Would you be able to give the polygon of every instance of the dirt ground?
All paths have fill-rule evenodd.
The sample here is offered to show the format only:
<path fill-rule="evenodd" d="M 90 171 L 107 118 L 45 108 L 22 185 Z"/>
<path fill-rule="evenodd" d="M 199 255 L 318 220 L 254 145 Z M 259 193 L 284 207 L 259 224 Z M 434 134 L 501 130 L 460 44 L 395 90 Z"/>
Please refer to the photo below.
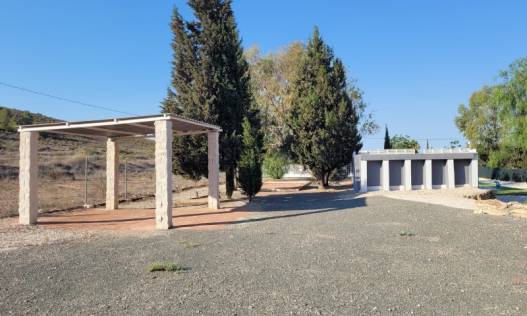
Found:
<path fill-rule="evenodd" d="M 478 215 L 469 210 L 387 198 L 380 196 L 361 196 L 347 190 L 321 192 L 307 190 L 299 192 L 262 194 L 248 205 L 246 211 L 255 215 L 223 229 L 193 230 L 173 230 L 158 232 L 133 231 L 128 235 L 103 232 L 87 239 L 15 249 L 0 253 L 0 314 L 78 315 L 374 315 L 527 315 L 527 220 L 511 217 Z M 185 268 L 183 272 L 148 272 L 147 265 L 160 261 L 174 262 Z M 38 227 L 38 231 L 59 231 Z"/>
<path fill-rule="evenodd" d="M 484 192 L 484 190 L 470 187 L 461 187 L 459 188 L 451 189 L 429 190 L 396 191 L 391 191 L 387 192 L 383 191 L 379 191 L 369 192 L 364 195 L 369 196 L 383 196 L 396 199 L 433 204 L 462 209 L 475 210 L 476 206 L 475 200 L 466 198 L 463 196 L 474 194 L 480 192 Z"/>
<path fill-rule="evenodd" d="M 37 245 L 62 243 L 75 240 L 88 239 L 103 234 L 120 235 L 139 234 L 156 235 L 154 217 L 155 201 L 152 197 L 139 200 L 120 203 L 118 210 L 112 211 L 105 210 L 104 208 L 80 209 L 58 212 L 45 212 L 39 215 L 37 226 L 18 226 L 18 217 L 0 218 L 0 252 Z M 255 214 L 246 211 L 244 206 L 248 200 L 238 191 L 234 192 L 232 200 L 222 200 L 220 211 L 207 209 L 207 187 L 198 187 L 182 191 L 173 196 L 174 207 L 173 212 L 173 220 L 174 228 L 178 230 L 211 230 L 223 228 L 227 225 L 242 221 Z M 277 188 L 288 191 L 298 191 L 299 181 L 285 181 L 281 183 L 271 181 L 263 184 L 261 196 L 275 194 Z M 225 193 L 223 185 L 219 190 L 223 197 Z M 306 180 L 299 185 L 306 186 Z"/>

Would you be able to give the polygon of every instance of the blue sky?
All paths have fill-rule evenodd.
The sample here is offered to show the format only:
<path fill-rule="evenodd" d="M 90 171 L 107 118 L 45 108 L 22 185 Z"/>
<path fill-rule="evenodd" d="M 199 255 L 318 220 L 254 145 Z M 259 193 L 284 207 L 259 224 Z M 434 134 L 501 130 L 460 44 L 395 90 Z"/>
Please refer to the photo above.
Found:
<path fill-rule="evenodd" d="M 234 9 L 244 46 L 258 45 L 264 52 L 273 51 L 293 41 L 308 39 L 314 25 L 318 26 L 323 37 L 348 67 L 350 75 L 355 78 L 379 124 L 388 126 L 391 134 L 406 134 L 419 139 L 430 138 L 434 147 L 444 146 L 451 139 L 463 140 L 453 122 L 459 104 L 467 102 L 471 93 L 483 85 L 495 82 L 498 71 L 519 57 L 527 56 L 527 28 L 525 24 L 526 1 L 328 1 L 274 0 L 258 1 L 234 0 Z M 58 1 L 1 0 L 0 5 L 0 81 L 85 102 L 136 114 L 157 113 L 169 81 L 171 56 L 169 23 L 173 6 L 180 8 L 183 15 L 190 18 L 191 14 L 184 1 Z M 68 120 L 78 120 L 122 116 L 115 113 L 89 108 L 15 90 L 0 85 L 0 105 L 33 111 Z M 382 147 L 383 130 L 365 141 L 365 148 Z"/>

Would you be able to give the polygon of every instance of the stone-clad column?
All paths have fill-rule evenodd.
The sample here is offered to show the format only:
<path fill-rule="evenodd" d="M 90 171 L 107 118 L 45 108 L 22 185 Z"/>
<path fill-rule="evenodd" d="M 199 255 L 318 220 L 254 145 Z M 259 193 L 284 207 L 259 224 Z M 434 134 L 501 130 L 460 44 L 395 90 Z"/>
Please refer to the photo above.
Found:
<path fill-rule="evenodd" d="M 367 192 L 367 180 L 368 182 L 367 175 L 367 160 L 362 160 L 361 158 L 360 163 L 360 191 L 364 193 Z"/>
<path fill-rule="evenodd" d="M 478 159 L 476 158 L 477 159 L 472 159 L 470 165 L 470 185 L 473 187 L 477 188 L 479 185 L 478 163 Z"/>
<path fill-rule="evenodd" d="M 450 188 L 455 188 L 455 179 L 454 160 L 452 159 L 448 159 L 447 162 L 447 187 Z"/>
<path fill-rule="evenodd" d="M 209 131 L 208 134 L 208 207 L 212 209 L 220 209 L 219 179 L 219 132 L 215 131 Z"/>
<path fill-rule="evenodd" d="M 408 191 L 412 190 L 412 164 L 411 166 L 412 161 L 408 159 L 404 161 L 404 189 Z"/>
<path fill-rule="evenodd" d="M 156 182 L 156 191 L 155 202 L 156 206 L 155 215 L 156 229 L 168 229 L 172 227 L 172 208 L 173 204 L 172 197 L 172 144 L 173 140 L 172 121 L 168 120 L 155 121 L 155 160 Z"/>
<path fill-rule="evenodd" d="M 119 176 L 119 144 L 115 139 L 107 138 L 106 163 L 106 210 L 114 210 L 118 208 L 119 198 L 118 182 Z"/>
<path fill-rule="evenodd" d="M 432 160 L 430 159 L 426 159 L 424 165 L 424 185 L 425 189 L 432 189 Z"/>
<path fill-rule="evenodd" d="M 20 138 L 19 149 L 20 153 L 19 170 L 19 223 L 25 225 L 31 225 L 36 224 L 38 213 L 38 161 L 37 157 L 38 147 L 38 132 L 20 132 Z"/>
<path fill-rule="evenodd" d="M 385 191 L 390 191 L 390 187 L 389 183 L 390 177 L 389 164 L 389 160 L 384 160 L 382 161 L 381 174 L 381 189 Z"/>

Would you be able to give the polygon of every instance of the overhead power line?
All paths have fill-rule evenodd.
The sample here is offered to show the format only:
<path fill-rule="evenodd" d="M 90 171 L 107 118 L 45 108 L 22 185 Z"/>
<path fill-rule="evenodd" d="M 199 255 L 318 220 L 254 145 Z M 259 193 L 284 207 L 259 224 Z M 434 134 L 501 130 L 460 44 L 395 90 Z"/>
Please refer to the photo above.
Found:
<path fill-rule="evenodd" d="M 103 106 L 91 104 L 71 99 L 54 95 L 47 93 L 38 91 L 23 87 L 14 85 L 4 82 L 0 81 L 0 85 L 26 92 L 55 99 L 66 102 L 68 102 L 84 106 L 112 112 L 129 115 L 138 115 L 133 113 L 118 110 Z"/>

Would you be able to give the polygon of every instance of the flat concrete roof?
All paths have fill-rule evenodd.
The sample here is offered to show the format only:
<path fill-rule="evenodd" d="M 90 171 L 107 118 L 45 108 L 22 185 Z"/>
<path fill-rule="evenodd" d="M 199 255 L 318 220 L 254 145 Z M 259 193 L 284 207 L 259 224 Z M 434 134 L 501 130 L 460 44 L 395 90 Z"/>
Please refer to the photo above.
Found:
<path fill-rule="evenodd" d="M 155 134 L 155 130 L 154 121 L 169 120 L 173 122 L 173 130 L 175 135 L 188 135 L 206 133 L 210 131 L 214 131 L 221 132 L 221 128 L 218 126 L 172 114 L 157 114 L 159 115 L 142 116 L 85 121 L 62 122 L 25 125 L 19 126 L 18 131 L 21 132 L 31 131 L 56 133 L 92 137 L 111 138 L 140 137 L 151 136 Z"/>
<path fill-rule="evenodd" d="M 458 151 L 452 150 L 448 150 L 442 151 L 439 150 L 435 151 L 426 151 L 423 153 L 399 153 L 395 152 L 385 153 L 374 152 L 372 153 L 364 152 L 357 155 L 358 159 L 363 160 L 369 161 L 392 160 L 426 160 L 430 159 L 434 160 L 451 159 L 478 159 L 478 154 L 474 151 L 462 150 Z"/>

